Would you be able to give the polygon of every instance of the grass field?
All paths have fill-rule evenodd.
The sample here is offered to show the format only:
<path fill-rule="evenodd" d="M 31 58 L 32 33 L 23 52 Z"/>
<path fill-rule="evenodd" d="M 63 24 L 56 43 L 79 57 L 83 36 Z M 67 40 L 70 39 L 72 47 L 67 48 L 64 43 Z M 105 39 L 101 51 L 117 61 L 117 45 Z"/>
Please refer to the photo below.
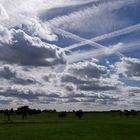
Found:
<path fill-rule="evenodd" d="M 5 114 L 0 114 L 0 140 L 140 140 L 140 114 L 134 117 L 132 115 L 131 117 L 121 116 L 115 113 L 84 113 L 84 117 L 80 120 L 74 116 L 74 113 L 67 113 L 67 117 L 63 119 L 58 117 L 58 113 L 44 113 L 40 114 L 31 116 L 27 116 L 27 120 L 23 120 L 22 121 L 21 116 L 13 116 L 10 123 L 6 121 L 6 116 L 3 115 Z"/>

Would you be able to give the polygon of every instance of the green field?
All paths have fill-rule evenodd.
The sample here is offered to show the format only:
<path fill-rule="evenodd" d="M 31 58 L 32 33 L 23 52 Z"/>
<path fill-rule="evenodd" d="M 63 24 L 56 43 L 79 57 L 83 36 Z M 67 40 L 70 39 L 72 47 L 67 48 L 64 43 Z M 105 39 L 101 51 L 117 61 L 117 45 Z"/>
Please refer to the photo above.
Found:
<path fill-rule="evenodd" d="M 27 116 L 27 120 L 23 120 L 22 121 L 21 116 L 12 116 L 10 122 L 7 122 L 6 117 L 4 114 L 0 114 L 0 140 L 140 140 L 140 113 L 136 116 L 128 116 L 130 117 L 123 116 L 119 116 L 119 114 L 115 113 L 84 113 L 83 119 L 79 120 L 79 119 L 75 117 L 74 113 L 67 113 L 67 114 L 66 118 L 62 119 L 63 118 L 59 118 L 57 113 L 41 113 L 43 114 L 33 115 Z"/>

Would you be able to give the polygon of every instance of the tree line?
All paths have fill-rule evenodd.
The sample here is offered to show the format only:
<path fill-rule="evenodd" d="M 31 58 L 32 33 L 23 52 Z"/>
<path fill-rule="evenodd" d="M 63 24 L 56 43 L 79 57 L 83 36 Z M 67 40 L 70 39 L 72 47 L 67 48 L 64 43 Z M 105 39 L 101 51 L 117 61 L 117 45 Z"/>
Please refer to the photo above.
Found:
<path fill-rule="evenodd" d="M 26 119 L 28 115 L 34 115 L 44 113 L 50 112 L 51 113 L 56 112 L 55 108 L 54 110 L 48 110 L 44 109 L 46 110 L 34 109 L 29 108 L 29 106 L 20 106 L 22 107 L 18 107 L 15 111 L 12 107 L 11 109 L 0 110 L 0 113 L 6 114 L 4 115 L 7 116 L 7 120 L 10 121 L 11 121 L 11 116 L 16 115 L 20 115 L 22 119 L 22 120 Z M 74 115 L 80 119 L 83 117 L 84 112 L 81 110 L 77 110 L 79 111 L 72 111 L 76 114 Z M 58 117 L 63 118 L 65 118 L 67 116 L 67 112 L 65 111 L 61 112 L 59 112 L 58 115 Z"/>
<path fill-rule="evenodd" d="M 6 114 L 4 115 L 7 116 L 7 120 L 10 121 L 11 121 L 11 116 L 16 115 L 20 115 L 23 120 L 27 118 L 28 115 L 34 115 L 43 113 L 52 112 L 50 113 L 57 112 L 55 109 L 51 110 L 46 110 L 48 109 L 43 110 L 37 109 L 32 109 L 28 107 L 30 106 L 20 106 L 22 107 L 18 107 L 15 111 L 12 107 L 11 109 L 0 110 L 0 113 Z M 140 111 L 138 111 L 131 109 L 133 110 L 116 110 L 104 111 L 102 112 L 107 112 L 116 113 L 120 115 L 121 116 L 125 116 L 127 117 L 132 116 L 136 116 L 139 112 L 140 114 Z M 81 111 L 83 110 L 79 110 L 77 111 L 73 110 L 73 112 L 77 118 L 82 119 L 83 116 L 85 112 Z M 58 117 L 63 119 L 63 118 L 67 117 L 67 113 L 69 112 L 63 111 L 62 112 L 58 112 Z"/>

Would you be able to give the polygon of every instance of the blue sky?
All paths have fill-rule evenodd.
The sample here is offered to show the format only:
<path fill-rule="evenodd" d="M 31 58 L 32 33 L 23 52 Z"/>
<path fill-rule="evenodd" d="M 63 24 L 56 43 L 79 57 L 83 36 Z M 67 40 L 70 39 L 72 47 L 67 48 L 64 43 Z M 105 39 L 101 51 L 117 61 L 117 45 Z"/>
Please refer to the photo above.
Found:
<path fill-rule="evenodd" d="M 28 105 L 34 108 L 44 108 L 62 110 L 71 110 L 75 109 L 92 110 L 128 109 L 139 109 L 140 105 L 140 43 L 139 39 L 140 33 L 140 8 L 139 10 L 140 0 L 128 0 L 127 2 L 123 0 L 50 0 L 0 0 L 0 104 L 1 108 L 17 107 L 21 105 Z"/>

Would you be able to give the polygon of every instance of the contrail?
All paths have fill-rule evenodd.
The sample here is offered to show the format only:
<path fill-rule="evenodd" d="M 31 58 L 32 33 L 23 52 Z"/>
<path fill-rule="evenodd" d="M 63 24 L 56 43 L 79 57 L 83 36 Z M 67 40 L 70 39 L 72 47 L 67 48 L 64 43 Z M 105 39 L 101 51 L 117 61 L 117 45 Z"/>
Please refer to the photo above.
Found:
<path fill-rule="evenodd" d="M 69 63 L 73 63 L 83 60 L 92 58 L 94 55 L 94 58 L 103 57 L 108 55 L 113 54 L 113 52 L 119 51 L 121 52 L 125 52 L 126 50 L 129 51 L 136 49 L 138 49 L 139 52 L 140 47 L 139 49 L 140 45 L 140 41 L 136 41 L 138 42 L 125 44 L 123 46 L 119 45 L 115 47 L 112 47 L 112 52 L 109 52 L 105 49 L 104 48 L 96 50 L 97 51 L 93 50 L 92 50 L 84 52 L 74 52 L 73 54 L 69 55 L 68 54 L 66 58 Z"/>
<path fill-rule="evenodd" d="M 97 48 L 101 48 L 102 49 L 103 48 L 107 50 L 109 51 L 107 52 L 111 52 L 111 49 L 102 45 L 97 43 L 92 40 L 90 40 L 80 37 L 79 36 L 74 34 L 67 31 L 61 30 L 63 29 L 53 28 L 53 31 L 58 34 L 60 34 L 66 37 L 71 38 L 78 41 L 83 42 L 85 42 L 86 40 L 87 44 L 89 44 Z M 124 57 L 124 55 L 119 52 L 115 52 L 116 55 L 120 57 Z M 65 48 L 64 49 L 66 52 Z"/>
<path fill-rule="evenodd" d="M 102 40 L 111 38 L 121 35 L 129 33 L 140 29 L 140 23 L 135 25 L 134 25 L 121 29 L 110 33 L 95 37 L 95 38 L 90 39 L 90 41 L 94 41 L 94 42 Z M 69 46 L 63 49 L 66 51 L 72 49 L 77 48 L 84 45 L 90 44 L 91 45 L 89 42 L 89 40 L 84 40 L 86 41 L 83 41 L 79 43 L 77 43 L 73 45 Z"/>

